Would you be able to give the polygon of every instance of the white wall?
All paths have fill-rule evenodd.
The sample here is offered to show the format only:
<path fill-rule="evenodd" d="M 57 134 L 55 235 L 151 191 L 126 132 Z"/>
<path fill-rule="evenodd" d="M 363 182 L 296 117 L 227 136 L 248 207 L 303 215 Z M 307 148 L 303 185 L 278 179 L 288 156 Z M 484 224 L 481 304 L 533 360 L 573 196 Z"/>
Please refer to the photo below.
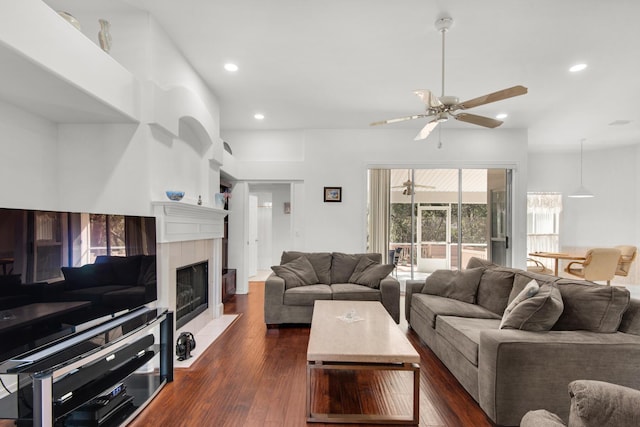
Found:
<path fill-rule="evenodd" d="M 58 149 L 57 135 L 58 131 L 56 125 L 35 115 L 0 101 L 0 147 L 2 147 L 2 167 L 0 167 L 0 180 L 3 184 L 0 188 L 0 207 L 8 208 L 41 209 L 57 210 L 61 208 L 59 201 L 59 186 L 57 153 Z"/>
<path fill-rule="evenodd" d="M 197 111 L 202 111 L 202 104 L 210 116 L 209 130 L 215 141 L 199 142 L 197 132 L 176 112 L 175 123 L 180 122 L 180 136 L 175 136 L 146 124 L 152 102 L 148 93 L 119 93 L 123 99 L 136 99 L 142 110 L 143 123 L 119 124 L 107 123 L 97 124 L 54 123 L 23 109 L 17 108 L 0 100 L 0 128 L 4 159 L 0 174 L 2 183 L 0 207 L 61 210 L 139 215 L 152 215 L 151 200 L 165 200 L 164 190 L 182 190 L 186 192 L 184 201 L 195 204 L 200 194 L 207 205 L 213 205 L 213 195 L 219 189 L 219 170 L 209 162 L 221 147 L 219 139 L 219 108 L 216 98 L 163 31 L 148 14 L 144 12 L 99 16 L 87 6 L 86 10 L 80 8 L 77 13 L 88 38 L 97 39 L 97 17 L 108 18 L 112 24 L 113 47 L 110 54 L 142 82 L 153 82 L 164 88 L 182 86 L 196 94 Z M 105 53 L 94 49 L 96 57 L 104 59 Z M 69 38 L 83 37 L 74 29 Z M 102 76 L 95 81 L 109 81 L 109 76 Z M 77 61 L 91 61 L 92 58 L 78 57 Z M 101 69 L 96 67 L 95 74 L 100 75 Z"/>
<path fill-rule="evenodd" d="M 297 250 L 359 252 L 366 250 L 366 170 L 373 166 L 400 167 L 514 167 L 515 214 L 514 260 L 521 260 L 515 264 L 523 265 L 526 254 L 526 211 L 527 145 L 526 130 L 443 130 L 443 147 L 438 149 L 436 140 L 413 142 L 414 130 L 309 130 L 305 131 L 223 132 L 223 138 L 233 146 L 237 180 L 297 180 L 302 182 L 294 187 L 296 203 L 292 203 L 294 238 L 293 245 Z M 323 203 L 323 186 L 338 186 L 343 188 L 343 203 Z"/>

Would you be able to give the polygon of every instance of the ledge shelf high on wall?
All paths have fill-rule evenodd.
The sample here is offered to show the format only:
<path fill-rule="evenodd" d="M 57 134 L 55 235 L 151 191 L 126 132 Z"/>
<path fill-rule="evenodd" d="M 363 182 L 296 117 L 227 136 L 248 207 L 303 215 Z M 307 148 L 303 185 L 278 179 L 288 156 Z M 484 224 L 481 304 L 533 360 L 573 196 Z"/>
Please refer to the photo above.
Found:
<path fill-rule="evenodd" d="M 135 76 L 40 0 L 21 0 L 4 9 L 0 17 L 0 79 L 4 82 L 0 89 L 0 101 L 5 101 L 57 123 L 139 123 L 141 87 Z"/>

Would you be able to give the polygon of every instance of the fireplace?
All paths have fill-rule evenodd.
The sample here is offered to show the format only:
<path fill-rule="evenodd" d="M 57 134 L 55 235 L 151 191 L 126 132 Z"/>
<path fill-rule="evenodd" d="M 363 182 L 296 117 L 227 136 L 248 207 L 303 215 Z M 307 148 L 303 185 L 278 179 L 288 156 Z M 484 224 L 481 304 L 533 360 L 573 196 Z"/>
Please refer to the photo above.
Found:
<path fill-rule="evenodd" d="M 204 261 L 184 266 L 176 269 L 176 329 L 180 328 L 193 319 L 208 308 L 208 261 Z"/>

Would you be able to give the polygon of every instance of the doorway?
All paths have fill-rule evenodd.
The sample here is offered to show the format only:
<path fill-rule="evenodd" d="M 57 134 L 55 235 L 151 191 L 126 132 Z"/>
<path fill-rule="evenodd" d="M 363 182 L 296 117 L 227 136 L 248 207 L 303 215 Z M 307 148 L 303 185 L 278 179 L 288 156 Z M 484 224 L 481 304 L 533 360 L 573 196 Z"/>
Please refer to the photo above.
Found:
<path fill-rule="evenodd" d="M 249 183 L 249 190 L 250 207 L 249 212 L 249 230 L 248 243 L 250 247 L 255 246 L 255 250 L 248 250 L 249 281 L 263 281 L 271 272 L 270 266 L 279 264 L 282 251 L 291 250 L 293 242 L 291 206 L 292 187 L 291 183 Z"/>

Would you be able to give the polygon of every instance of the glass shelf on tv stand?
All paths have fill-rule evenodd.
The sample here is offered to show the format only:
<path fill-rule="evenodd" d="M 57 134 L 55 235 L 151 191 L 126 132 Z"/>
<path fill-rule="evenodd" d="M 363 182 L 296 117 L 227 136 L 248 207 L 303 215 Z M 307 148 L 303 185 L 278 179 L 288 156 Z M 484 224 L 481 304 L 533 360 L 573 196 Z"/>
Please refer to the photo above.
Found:
<path fill-rule="evenodd" d="M 10 383 L 8 387 L 10 392 L 0 399 L 0 418 L 19 420 L 17 425 L 51 426 L 60 424 L 67 419 L 81 419 L 87 412 L 87 404 L 97 396 L 103 396 L 116 389 L 123 390 L 130 398 L 126 406 L 118 407 L 102 419 L 99 426 L 119 425 L 130 421 L 162 387 L 165 383 L 173 380 L 173 313 L 163 309 L 141 307 L 96 326 L 16 357 L 0 365 L 1 378 Z"/>

